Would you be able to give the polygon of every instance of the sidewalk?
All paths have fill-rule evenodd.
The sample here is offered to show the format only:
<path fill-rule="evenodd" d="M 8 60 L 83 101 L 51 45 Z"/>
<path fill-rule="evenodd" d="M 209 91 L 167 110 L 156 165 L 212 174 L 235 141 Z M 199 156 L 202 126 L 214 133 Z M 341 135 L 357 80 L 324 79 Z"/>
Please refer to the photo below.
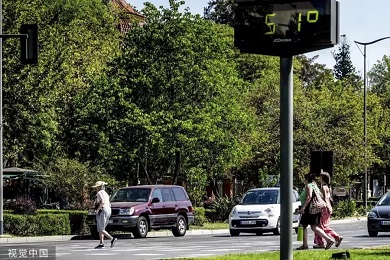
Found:
<path fill-rule="evenodd" d="M 40 242 L 54 242 L 76 240 L 85 240 L 89 238 L 89 236 L 71 235 L 50 236 L 34 237 L 10 237 L 6 235 L 0 237 L 0 244 L 9 243 L 24 243 L 29 242 L 27 243 Z M 197 235 L 218 234 L 229 234 L 229 229 L 207 230 L 199 229 L 194 230 L 189 230 L 186 232 L 186 236 L 191 235 Z M 359 221 L 366 221 L 366 217 L 361 217 L 357 218 L 356 217 L 352 218 L 347 218 L 340 220 L 331 220 L 331 224 L 345 223 L 349 223 Z M 152 231 L 148 233 L 147 237 L 173 236 L 171 231 L 167 230 L 162 231 Z"/>

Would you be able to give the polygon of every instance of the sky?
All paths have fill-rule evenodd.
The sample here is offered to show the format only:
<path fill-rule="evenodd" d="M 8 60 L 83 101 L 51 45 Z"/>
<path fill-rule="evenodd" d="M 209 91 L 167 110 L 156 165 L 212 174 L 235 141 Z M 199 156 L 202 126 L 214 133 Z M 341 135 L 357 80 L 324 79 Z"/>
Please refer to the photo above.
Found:
<path fill-rule="evenodd" d="M 364 51 L 364 46 L 355 44 L 355 41 L 366 43 L 386 37 L 390 37 L 390 0 L 339 0 L 340 4 L 340 34 L 346 36 L 347 41 L 350 46 L 351 60 L 359 75 L 363 77 L 364 59 L 363 53 Z M 373 65 L 382 59 L 384 55 L 390 55 L 390 39 L 386 39 L 370 45 L 367 45 L 366 49 L 367 71 L 371 69 Z M 318 55 L 316 62 L 325 65 L 332 70 L 335 63 L 332 52 L 338 50 L 338 45 L 334 48 L 330 48 L 319 51 L 307 53 L 304 55 L 311 57 Z M 191 13 L 203 15 L 204 8 L 208 5 L 209 0 L 185 0 L 183 7 L 189 7 Z M 148 1 L 142 0 L 127 0 L 127 2 L 136 7 L 137 10 L 142 10 L 145 2 L 150 2 L 156 6 L 160 6 L 169 7 L 169 0 L 152 0 Z"/>

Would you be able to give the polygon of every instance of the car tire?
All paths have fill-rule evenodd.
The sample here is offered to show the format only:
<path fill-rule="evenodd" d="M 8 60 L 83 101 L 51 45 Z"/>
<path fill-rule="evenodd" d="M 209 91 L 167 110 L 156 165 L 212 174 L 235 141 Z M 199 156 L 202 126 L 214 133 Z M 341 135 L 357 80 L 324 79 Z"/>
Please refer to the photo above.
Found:
<path fill-rule="evenodd" d="M 274 235 L 280 235 L 280 219 L 279 217 L 276 225 L 276 227 L 273 232 Z"/>
<path fill-rule="evenodd" d="M 370 231 L 368 232 L 370 237 L 377 237 L 378 233 L 377 231 Z"/>
<path fill-rule="evenodd" d="M 136 226 L 132 232 L 134 237 L 137 238 L 145 238 L 147 235 L 149 228 L 149 224 L 146 218 L 142 216 L 141 215 L 138 219 Z"/>
<path fill-rule="evenodd" d="M 98 233 L 97 228 L 93 227 L 90 227 L 90 232 L 92 239 L 97 240 L 101 239 L 99 237 L 99 231 Z"/>
<path fill-rule="evenodd" d="M 172 230 L 173 235 L 176 237 L 184 236 L 186 234 L 187 228 L 187 222 L 184 216 L 180 215 L 178 215 L 176 221 L 176 228 L 175 226 Z"/>
<path fill-rule="evenodd" d="M 231 230 L 230 231 L 230 235 L 233 236 L 239 236 L 240 234 L 240 232 L 239 231 Z"/>
<path fill-rule="evenodd" d="M 262 236 L 263 235 L 263 231 L 256 231 L 256 235 L 258 236 Z"/>

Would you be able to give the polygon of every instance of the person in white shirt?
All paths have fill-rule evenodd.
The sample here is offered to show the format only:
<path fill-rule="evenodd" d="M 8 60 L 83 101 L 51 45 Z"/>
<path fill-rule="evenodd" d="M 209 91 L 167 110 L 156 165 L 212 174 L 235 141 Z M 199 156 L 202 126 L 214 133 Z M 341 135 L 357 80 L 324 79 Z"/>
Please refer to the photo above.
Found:
<path fill-rule="evenodd" d="M 108 194 L 105 190 L 106 183 L 102 181 L 99 181 L 92 187 L 96 188 L 96 192 L 95 209 L 96 213 L 97 231 L 99 232 L 100 244 L 94 248 L 104 248 L 104 237 L 110 238 L 112 248 L 115 245 L 117 238 L 112 237 L 105 229 L 107 225 L 111 215 L 111 207 Z"/>

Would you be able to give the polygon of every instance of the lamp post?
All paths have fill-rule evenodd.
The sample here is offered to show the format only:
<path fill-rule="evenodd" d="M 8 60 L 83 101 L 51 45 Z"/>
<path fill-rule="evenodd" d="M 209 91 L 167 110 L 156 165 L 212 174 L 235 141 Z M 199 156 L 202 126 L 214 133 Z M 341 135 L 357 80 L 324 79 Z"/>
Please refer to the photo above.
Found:
<path fill-rule="evenodd" d="M 366 49 L 367 45 L 370 45 L 386 39 L 389 39 L 390 37 L 385 37 L 373 41 L 364 43 L 362 42 L 355 41 L 356 44 L 359 44 L 364 46 L 364 50 L 363 54 L 364 60 L 364 76 L 363 74 L 364 80 L 364 151 L 365 161 L 364 182 L 364 192 L 363 196 L 364 204 L 365 209 L 367 210 L 367 192 L 368 184 L 367 163 L 367 150 L 366 152 L 367 146 L 367 125 L 366 114 L 367 110 L 366 101 L 366 91 L 367 87 L 366 72 Z"/>
<path fill-rule="evenodd" d="M 3 110 L 3 100 L 2 91 L 3 93 L 2 86 L 3 76 L 2 72 L 3 68 L 2 59 L 2 44 L 3 42 L 1 36 L 0 38 L 0 235 L 3 235 L 4 230 L 3 219 L 3 207 L 4 209 L 3 200 L 4 185 L 3 180 Z M 0 0 L 0 34 L 2 34 L 3 30 L 2 31 L 3 21 L 3 6 L 2 0 Z"/>

